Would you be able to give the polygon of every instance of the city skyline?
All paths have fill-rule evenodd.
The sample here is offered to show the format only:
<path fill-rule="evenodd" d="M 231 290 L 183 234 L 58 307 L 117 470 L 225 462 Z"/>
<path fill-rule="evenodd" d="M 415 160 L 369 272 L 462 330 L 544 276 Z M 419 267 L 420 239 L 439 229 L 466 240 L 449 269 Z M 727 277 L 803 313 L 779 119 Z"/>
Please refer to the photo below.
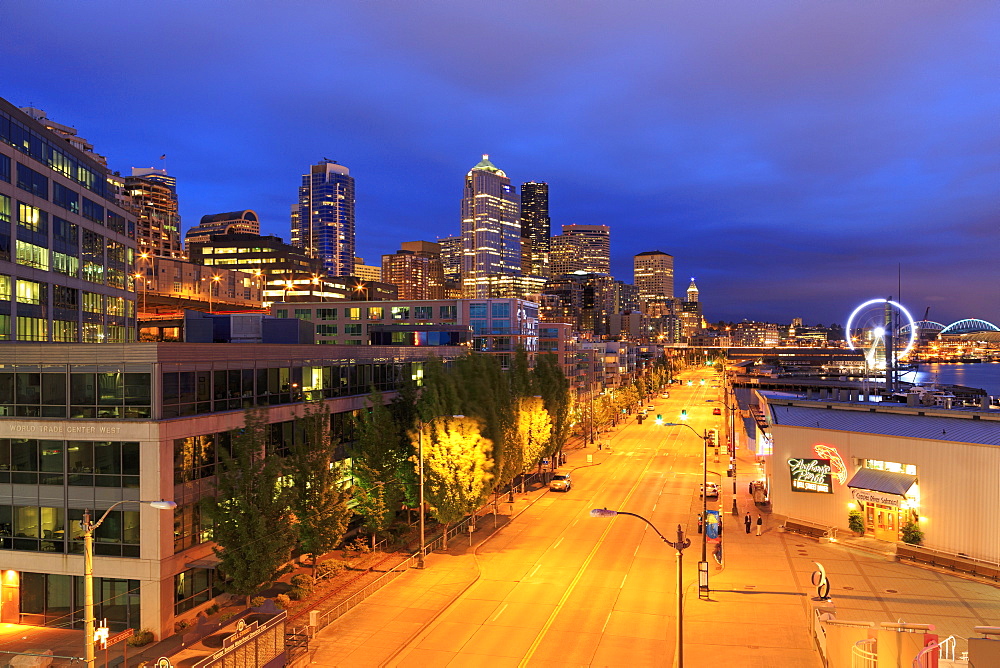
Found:
<path fill-rule="evenodd" d="M 141 11 L 115 13 L 110 2 L 80 6 L 17 2 L 5 4 L 5 16 L 25 34 L 48 37 L 0 46 L 7 66 L 3 96 L 18 106 L 38 106 L 55 122 L 73 126 L 123 175 L 133 167 L 164 167 L 176 179 L 184 231 L 208 214 L 252 208 L 260 214 L 262 233 L 290 238 L 288 208 L 305 166 L 327 155 L 350 168 L 357 181 L 357 254 L 370 262 L 420 234 L 429 241 L 458 234 L 461 175 L 485 152 L 517 183 L 548 182 L 552 225 L 609 225 L 613 276 L 631 282 L 632 256 L 655 247 L 675 257 L 677 281 L 696 275 L 709 321 L 751 319 L 843 324 L 854 305 L 871 298 L 894 296 L 914 312 L 944 322 L 970 317 L 1000 320 L 1000 273 L 992 262 L 1000 187 L 995 150 L 1000 96 L 992 73 L 1000 9 L 987 3 L 892 5 L 721 4 L 697 9 L 639 4 L 624 12 L 597 3 L 571 14 L 563 2 L 533 8 L 533 23 L 495 17 L 456 2 L 405 8 L 374 3 L 313 12 L 309 22 L 280 5 L 258 4 L 224 22 L 211 6 L 143 7 Z M 321 75 L 298 64 L 315 53 L 313 33 L 330 34 L 345 56 Z"/>

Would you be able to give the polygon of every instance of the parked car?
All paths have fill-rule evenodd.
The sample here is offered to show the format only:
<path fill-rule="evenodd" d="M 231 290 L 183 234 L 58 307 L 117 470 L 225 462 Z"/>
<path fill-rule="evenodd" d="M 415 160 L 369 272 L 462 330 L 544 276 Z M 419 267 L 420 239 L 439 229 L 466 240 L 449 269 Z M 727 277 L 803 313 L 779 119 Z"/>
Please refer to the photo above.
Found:
<path fill-rule="evenodd" d="M 570 473 L 562 473 L 556 472 L 552 477 L 549 483 L 550 490 L 567 492 L 571 489 L 572 483 Z"/>
<path fill-rule="evenodd" d="M 646 408 L 647 411 L 651 412 L 655 410 L 655 407 L 652 405 L 648 405 Z"/>
<path fill-rule="evenodd" d="M 705 498 L 712 498 L 719 499 L 719 489 L 717 483 L 711 482 L 707 482 L 707 492 L 704 493 Z M 700 485 L 700 490 L 704 491 L 702 487 Z"/>
<path fill-rule="evenodd" d="M 721 415 L 721 409 L 717 407 L 713 409 L 713 415 Z"/>

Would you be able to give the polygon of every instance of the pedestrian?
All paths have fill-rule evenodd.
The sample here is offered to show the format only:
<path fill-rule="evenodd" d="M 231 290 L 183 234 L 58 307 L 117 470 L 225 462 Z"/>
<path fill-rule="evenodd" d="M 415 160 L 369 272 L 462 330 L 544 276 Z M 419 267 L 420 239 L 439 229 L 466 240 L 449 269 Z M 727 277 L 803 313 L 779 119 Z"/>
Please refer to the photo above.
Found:
<path fill-rule="evenodd" d="M 748 485 L 748 492 L 752 498 L 754 490 L 753 487 L 753 482 L 751 481 Z"/>
<path fill-rule="evenodd" d="M 762 517 L 758 514 L 756 522 L 756 534 L 757 536 L 761 536 L 763 522 L 762 521 Z"/>
<path fill-rule="evenodd" d="M 749 512 L 747 512 L 744 519 L 745 529 L 747 536 L 751 533 L 752 520 Z"/>

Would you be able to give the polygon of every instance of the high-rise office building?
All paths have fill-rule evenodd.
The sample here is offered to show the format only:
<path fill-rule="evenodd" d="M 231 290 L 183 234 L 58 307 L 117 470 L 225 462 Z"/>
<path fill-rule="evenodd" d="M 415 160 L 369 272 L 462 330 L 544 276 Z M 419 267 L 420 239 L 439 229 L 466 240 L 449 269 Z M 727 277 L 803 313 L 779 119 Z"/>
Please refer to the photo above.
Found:
<path fill-rule="evenodd" d="M 463 251 L 462 236 L 455 236 L 437 239 L 436 243 L 441 247 L 441 257 L 445 279 L 448 280 L 457 281 L 461 280 Z"/>
<path fill-rule="evenodd" d="M 326 159 L 310 167 L 309 173 L 302 176 L 298 203 L 292 207 L 291 223 L 292 245 L 306 249 L 309 254 L 321 260 L 324 272 L 331 276 L 349 276 L 353 274 L 355 253 L 355 184 L 348 168 L 331 160 Z"/>
<path fill-rule="evenodd" d="M 606 274 L 610 273 L 610 228 L 604 225 L 564 225 L 562 234 L 551 238 L 550 271 L 552 276 L 578 271 Z"/>
<path fill-rule="evenodd" d="M 139 252 L 158 257 L 181 257 L 182 253 L 180 232 L 181 224 L 176 186 L 176 178 L 168 175 L 165 169 L 151 168 L 133 168 L 131 176 L 124 178 L 123 204 L 133 212 L 137 219 L 136 237 Z"/>
<path fill-rule="evenodd" d="M 547 270 L 550 247 L 551 227 L 551 220 L 549 216 L 549 191 L 548 184 L 544 182 L 527 182 L 521 185 L 521 236 L 531 240 L 531 259 L 532 269 L 531 273 L 539 275 L 545 275 Z"/>
<path fill-rule="evenodd" d="M 61 133 L 53 132 L 7 101 L 0 99 L 0 294 L 0 341 L 124 343 L 135 340 L 135 299 L 133 265 L 135 250 L 135 217 L 119 203 L 115 189 L 109 183 L 107 168 Z M 31 415 L 52 416 L 44 411 Z"/>
<path fill-rule="evenodd" d="M 574 225 L 562 225 L 562 235 L 577 238 L 584 265 L 583 271 L 610 274 L 610 228 L 605 225 Z"/>
<path fill-rule="evenodd" d="M 656 250 L 636 254 L 634 258 L 634 283 L 638 289 L 640 298 L 644 299 L 663 298 L 672 298 L 674 294 L 674 278 L 673 257 L 669 254 Z"/>
<path fill-rule="evenodd" d="M 463 243 L 463 291 L 467 297 L 489 296 L 487 291 L 480 280 L 496 274 L 507 275 L 520 275 L 521 257 L 519 202 L 515 190 L 506 174 L 489 161 L 487 154 L 466 174 L 462 206 L 461 226 Z"/>

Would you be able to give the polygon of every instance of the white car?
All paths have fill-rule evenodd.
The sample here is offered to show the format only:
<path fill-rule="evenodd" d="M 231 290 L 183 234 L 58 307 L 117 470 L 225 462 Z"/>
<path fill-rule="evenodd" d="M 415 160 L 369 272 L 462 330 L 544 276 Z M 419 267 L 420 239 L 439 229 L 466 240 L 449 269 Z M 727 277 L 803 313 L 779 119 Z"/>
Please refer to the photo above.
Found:
<path fill-rule="evenodd" d="M 719 488 L 717 483 L 711 482 L 707 482 L 707 492 L 704 494 L 705 498 L 712 498 L 719 499 Z M 700 490 L 704 492 L 705 488 L 700 485 Z"/>
<path fill-rule="evenodd" d="M 571 488 L 572 483 L 570 473 L 560 473 L 556 472 L 552 477 L 549 483 L 550 490 L 568 492 Z"/>

